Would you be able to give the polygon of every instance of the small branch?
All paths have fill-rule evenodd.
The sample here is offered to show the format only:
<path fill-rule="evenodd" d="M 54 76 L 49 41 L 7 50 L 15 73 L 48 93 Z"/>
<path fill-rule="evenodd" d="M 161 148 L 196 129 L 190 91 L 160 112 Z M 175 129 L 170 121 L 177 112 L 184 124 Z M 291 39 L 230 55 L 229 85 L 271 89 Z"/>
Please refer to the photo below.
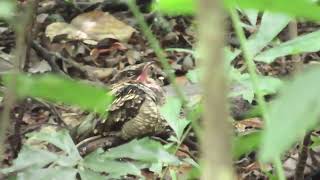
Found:
<path fill-rule="evenodd" d="M 308 134 L 307 132 L 304 138 L 303 143 L 301 145 L 298 161 L 296 165 L 295 175 L 294 179 L 297 180 L 303 180 L 304 178 L 304 171 L 305 169 L 308 156 L 309 145 L 311 142 L 311 136 L 312 132 L 309 132 Z"/>
<path fill-rule="evenodd" d="M 200 0 L 198 4 L 198 19 L 199 48 L 199 61 L 204 74 L 203 75 L 202 85 L 204 89 L 203 98 L 204 111 L 203 116 L 203 131 L 200 140 L 201 149 L 202 171 L 201 179 L 205 180 L 215 178 L 213 179 L 229 180 L 234 179 L 234 173 L 232 163 L 231 145 L 232 131 L 231 124 L 228 120 L 227 99 L 228 85 L 225 71 L 223 49 L 225 41 L 225 26 L 223 9 L 221 0 Z"/>
<path fill-rule="evenodd" d="M 108 149 L 119 145 L 125 142 L 120 138 L 115 136 L 109 136 L 103 137 L 99 135 L 97 136 L 95 136 L 85 139 L 77 144 L 76 147 L 77 147 L 80 154 L 80 155 L 84 156 L 89 153 L 99 148 L 101 148 Z"/>
<path fill-rule="evenodd" d="M 288 26 L 288 31 L 289 39 L 291 40 L 297 37 L 298 35 L 297 21 L 295 20 L 294 20 L 290 22 Z M 296 62 L 302 61 L 301 60 L 301 59 L 299 55 L 292 55 L 292 59 Z"/>
<path fill-rule="evenodd" d="M 15 57 L 13 60 L 14 67 L 12 71 L 12 80 L 7 84 L 7 88 L 5 93 L 4 104 L 4 108 L 1 116 L 0 129 L 0 145 L 1 143 L 0 152 L 0 159 L 2 160 L 4 156 L 4 151 L 5 151 L 4 147 L 6 136 L 7 130 L 10 123 L 10 117 L 11 111 L 15 103 L 16 99 L 16 80 L 17 82 L 16 75 L 21 71 L 20 67 L 21 68 L 25 61 L 26 55 L 27 43 L 25 39 L 26 35 L 28 23 L 33 16 L 32 6 L 33 7 L 34 0 L 30 0 L 24 9 L 18 14 L 17 18 L 11 20 L 9 23 L 13 25 L 15 29 L 16 33 L 16 40 Z"/>
<path fill-rule="evenodd" d="M 25 61 L 22 68 L 26 71 L 28 69 L 28 65 L 30 61 L 30 57 L 31 43 L 34 38 L 37 34 L 37 32 L 35 31 L 33 31 L 36 24 L 36 18 L 38 6 L 39 0 L 33 0 L 33 1 L 30 5 L 30 10 L 32 11 L 30 14 L 29 22 L 27 22 L 26 28 L 28 28 L 24 31 L 30 32 L 32 33 L 28 33 L 24 34 L 27 36 L 25 38 L 27 43 L 26 50 L 26 56 Z"/>
<path fill-rule="evenodd" d="M 25 111 L 26 110 L 26 106 L 27 100 L 26 102 L 25 100 L 21 102 L 19 106 L 18 114 L 19 115 L 14 117 L 15 121 L 14 128 L 14 133 L 10 138 L 9 136 L 10 141 L 9 139 L 13 152 L 14 150 L 14 157 L 17 157 L 20 150 L 22 146 L 21 135 L 21 124 L 23 123 L 22 119 Z"/>
<path fill-rule="evenodd" d="M 39 56 L 41 56 L 44 60 L 48 62 L 48 63 L 52 69 L 53 72 L 56 72 L 61 74 L 65 74 L 56 63 L 56 61 L 57 57 L 55 53 L 50 52 L 46 49 L 41 46 L 38 42 L 34 41 L 33 40 L 31 44 L 32 46 L 32 47 L 36 52 Z M 69 63 L 69 60 L 65 60 L 68 61 Z"/>
<path fill-rule="evenodd" d="M 61 60 L 77 69 L 89 77 L 91 76 L 89 67 L 80 63 L 79 63 L 74 60 L 70 58 L 63 57 L 61 54 L 49 51 L 40 45 L 38 42 L 34 41 L 32 43 L 32 47 L 44 60 L 48 62 L 54 72 L 57 72 L 68 77 L 60 68 L 56 63 L 56 60 L 60 59 Z"/>
<path fill-rule="evenodd" d="M 288 26 L 288 32 L 289 40 L 296 39 L 294 38 L 298 37 L 298 24 L 296 20 L 294 20 L 290 22 Z M 291 56 L 291 57 L 294 63 L 294 70 L 297 71 L 301 71 L 303 63 L 303 62 L 300 55 L 298 54 L 294 55 Z"/>

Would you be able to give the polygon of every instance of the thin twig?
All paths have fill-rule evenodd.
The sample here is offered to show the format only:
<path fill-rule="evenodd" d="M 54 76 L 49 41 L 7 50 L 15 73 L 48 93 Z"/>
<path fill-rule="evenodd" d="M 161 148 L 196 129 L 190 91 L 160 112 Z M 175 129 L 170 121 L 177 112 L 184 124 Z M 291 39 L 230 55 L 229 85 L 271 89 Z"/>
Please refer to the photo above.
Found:
<path fill-rule="evenodd" d="M 32 41 L 32 44 L 31 42 L 32 47 L 36 52 L 36 53 L 40 56 L 49 64 L 52 69 L 53 72 L 56 72 L 61 74 L 65 74 L 56 63 L 56 59 L 58 59 L 52 54 L 51 54 L 37 42 L 36 41 Z"/>
<path fill-rule="evenodd" d="M 296 165 L 295 174 L 294 180 L 303 180 L 304 178 L 304 171 L 305 169 L 308 156 L 309 145 L 311 142 L 311 136 L 312 132 L 307 132 L 305 136 L 302 144 L 301 145 L 298 161 Z"/>
<path fill-rule="evenodd" d="M 4 100 L 4 107 L 1 118 L 0 127 L 0 145 L 1 143 L 0 152 L 0 159 L 2 160 L 4 156 L 4 147 L 6 136 L 7 130 L 10 123 L 10 118 L 11 110 L 15 104 L 16 98 L 16 88 L 17 74 L 20 72 L 22 65 L 25 61 L 26 55 L 26 51 L 27 43 L 25 38 L 27 34 L 25 30 L 28 25 L 28 23 L 33 16 L 33 6 L 34 0 L 29 1 L 24 10 L 20 12 L 17 18 L 11 20 L 9 23 L 13 25 L 15 29 L 16 33 L 16 40 L 15 57 L 13 61 L 14 67 L 12 71 L 12 79 L 8 82 Z"/>
<path fill-rule="evenodd" d="M 32 12 L 29 19 L 29 22 L 27 22 L 26 30 L 24 31 L 30 32 L 32 33 L 27 33 L 26 40 L 26 55 L 25 62 L 23 67 L 21 67 L 25 72 L 28 68 L 28 65 L 30 61 L 31 45 L 32 40 L 37 34 L 37 32 L 32 30 L 37 28 L 34 28 L 37 23 L 36 22 L 36 18 L 38 7 L 39 0 L 32 0 L 34 1 L 30 4 L 30 8 Z"/>
<path fill-rule="evenodd" d="M 296 38 L 298 35 L 298 29 L 297 27 L 298 25 L 296 20 L 293 20 L 289 23 L 288 28 L 288 32 L 289 38 L 290 40 Z M 300 55 L 292 55 L 292 60 L 296 62 L 300 62 L 301 60 Z"/>
<path fill-rule="evenodd" d="M 153 34 L 144 19 L 144 17 L 140 12 L 135 2 L 135 0 L 129 0 L 128 3 L 129 8 L 132 12 L 137 21 L 141 28 L 141 29 L 149 42 L 151 47 L 154 51 L 156 55 L 159 59 L 163 67 L 165 72 L 168 76 L 169 79 L 179 98 L 182 100 L 183 104 L 187 104 L 187 100 L 184 94 L 181 89 L 176 82 L 175 77 L 171 70 L 173 70 L 172 69 L 166 58 L 164 53 L 158 41 Z"/>

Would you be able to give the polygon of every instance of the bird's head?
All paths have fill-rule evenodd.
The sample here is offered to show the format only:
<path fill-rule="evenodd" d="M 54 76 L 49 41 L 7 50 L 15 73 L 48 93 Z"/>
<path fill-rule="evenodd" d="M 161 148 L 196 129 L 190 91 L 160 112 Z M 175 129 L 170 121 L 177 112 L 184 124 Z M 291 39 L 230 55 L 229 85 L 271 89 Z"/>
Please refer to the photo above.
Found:
<path fill-rule="evenodd" d="M 150 77 L 150 74 L 152 74 L 154 62 L 147 62 L 149 63 L 145 64 L 141 71 L 140 75 L 136 78 L 135 82 L 141 83 L 149 88 L 155 93 L 157 97 L 162 97 L 164 92 L 159 83 L 159 82 L 154 79 Z"/>
<path fill-rule="evenodd" d="M 145 63 L 144 63 L 133 65 L 128 66 L 122 70 L 117 73 L 116 74 L 109 82 L 111 84 L 125 82 L 135 81 L 142 82 L 149 81 L 149 82 L 153 80 L 156 81 L 159 85 L 163 85 L 165 80 L 166 80 L 166 75 L 158 65 L 154 62 L 147 62 Z"/>

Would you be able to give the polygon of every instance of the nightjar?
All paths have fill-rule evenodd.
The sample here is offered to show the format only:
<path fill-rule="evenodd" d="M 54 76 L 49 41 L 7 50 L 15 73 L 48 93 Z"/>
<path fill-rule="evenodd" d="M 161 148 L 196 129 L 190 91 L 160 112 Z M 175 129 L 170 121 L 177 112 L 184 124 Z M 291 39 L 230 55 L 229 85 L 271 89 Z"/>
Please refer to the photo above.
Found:
<path fill-rule="evenodd" d="M 115 133 L 125 140 L 131 139 L 148 135 L 153 135 L 162 131 L 166 127 L 166 122 L 160 114 L 159 108 L 164 102 L 165 98 L 163 89 L 160 86 L 155 80 L 149 77 L 153 62 L 148 62 L 141 69 L 129 70 L 120 72 L 117 80 L 117 83 L 111 85 L 111 92 L 115 97 L 114 101 L 107 110 L 108 111 L 108 115 L 107 119 L 101 120 L 96 124 L 95 133 L 106 135 Z"/>

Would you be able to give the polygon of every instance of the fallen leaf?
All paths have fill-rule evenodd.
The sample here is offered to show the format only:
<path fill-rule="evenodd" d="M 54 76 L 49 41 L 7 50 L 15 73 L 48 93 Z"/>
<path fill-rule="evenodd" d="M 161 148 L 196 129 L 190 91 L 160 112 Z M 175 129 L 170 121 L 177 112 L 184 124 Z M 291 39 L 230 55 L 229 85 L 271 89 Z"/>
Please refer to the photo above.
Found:
<path fill-rule="evenodd" d="M 32 67 L 28 70 L 30 73 L 43 73 L 49 71 L 51 71 L 51 66 L 45 61 L 41 61 L 39 62 Z"/>
<path fill-rule="evenodd" d="M 130 26 L 117 19 L 113 16 L 106 12 L 98 11 L 93 11 L 81 14 L 73 19 L 70 24 L 62 22 L 56 22 L 49 25 L 46 29 L 46 36 L 50 38 L 51 42 L 57 35 L 67 35 L 67 39 L 72 40 L 85 40 L 85 42 L 89 42 L 95 44 L 91 41 L 100 41 L 106 38 L 110 38 L 115 39 L 121 41 L 127 41 L 136 30 Z"/>
<path fill-rule="evenodd" d="M 66 23 L 62 22 L 56 22 L 47 26 L 45 33 L 48 38 L 49 36 L 50 41 L 53 41 L 55 37 L 62 35 L 66 35 L 68 40 L 76 40 L 89 39 L 88 35 L 85 33 Z"/>

